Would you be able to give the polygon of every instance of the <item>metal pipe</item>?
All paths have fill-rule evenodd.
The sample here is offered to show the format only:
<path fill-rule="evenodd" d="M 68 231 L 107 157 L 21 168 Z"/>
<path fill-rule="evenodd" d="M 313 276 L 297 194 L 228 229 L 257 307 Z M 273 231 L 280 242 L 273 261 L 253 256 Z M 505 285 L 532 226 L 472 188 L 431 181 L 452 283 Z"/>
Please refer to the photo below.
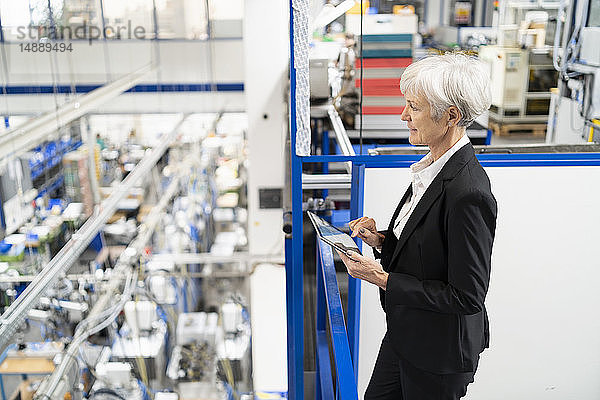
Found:
<path fill-rule="evenodd" d="M 136 261 L 139 257 L 143 249 L 150 240 L 158 222 L 160 221 L 161 214 L 171 199 L 179 190 L 179 183 L 181 178 L 179 175 L 174 177 L 167 190 L 157 205 L 153 207 L 145 219 L 143 224 L 139 228 L 139 232 L 136 238 L 128 246 L 120 256 L 115 267 L 114 272 L 120 274 Z M 96 303 L 90 312 L 89 317 L 91 317 L 104 309 L 106 304 L 110 300 L 110 296 L 102 296 Z M 106 292 L 111 294 L 119 287 L 119 280 L 113 280 L 109 286 Z"/>
<path fill-rule="evenodd" d="M 177 272 L 169 272 L 161 271 L 161 273 L 171 277 L 200 278 L 229 278 L 249 275 L 249 271 L 213 271 L 207 272 L 191 272 L 184 274 Z M 14 283 L 29 282 L 35 278 L 35 275 L 27 275 L 19 277 L 12 277 L 0 278 L 0 283 Z M 68 275 L 64 278 L 73 281 L 77 281 L 81 279 L 88 281 L 93 281 L 97 279 L 94 275 L 89 273 L 87 274 L 74 274 Z M 283 264 L 284 259 L 276 260 L 261 261 L 265 263 Z M 114 279 L 114 275 L 112 275 L 110 279 Z M 186 265 L 189 263 L 181 263 Z"/>
<path fill-rule="evenodd" d="M 553 65 L 556 71 L 561 71 L 562 67 L 559 63 L 559 44 L 562 31 L 563 21 L 565 17 L 565 8 L 568 4 L 568 0 L 560 0 L 558 12 L 556 22 L 556 27 L 553 48 Z M 562 64 L 564 65 L 566 61 L 563 55 Z"/>
<path fill-rule="evenodd" d="M 537 144 L 511 145 L 493 145 L 489 146 L 481 145 L 474 146 L 476 154 L 505 154 L 528 153 L 534 154 L 539 153 L 593 153 L 600 152 L 600 145 L 592 143 L 583 143 L 581 144 L 571 144 L 559 145 Z M 376 148 L 369 151 L 370 155 L 396 155 L 405 154 L 410 155 L 421 154 L 425 154 L 430 150 L 426 147 L 405 147 L 392 147 Z"/>
<path fill-rule="evenodd" d="M 314 175 L 302 174 L 302 189 L 346 189 L 350 188 L 351 184 L 351 175 L 347 174 Z"/>
<path fill-rule="evenodd" d="M 40 386 L 34 397 L 35 400 L 63 398 L 65 394 L 75 383 L 77 376 L 69 376 L 67 372 L 69 368 L 74 368 L 77 366 L 76 359 L 76 354 L 79 350 L 80 345 L 91 335 L 98 332 L 108 326 L 118 315 L 133 291 L 137 274 L 130 270 L 127 275 L 128 293 L 123 295 L 115 308 L 103 321 L 98 324 L 86 329 L 81 333 L 76 336 L 63 353 L 63 357 L 60 363 L 50 376 L 45 379 Z M 92 316 L 79 324 L 85 324 Z M 56 395 L 57 387 L 61 389 Z M 108 298 L 108 292 L 103 296 Z"/>
<path fill-rule="evenodd" d="M 151 257 L 151 261 L 164 262 L 173 262 L 176 264 L 188 265 L 193 264 L 207 264 L 211 263 L 215 264 L 238 263 L 246 262 L 251 263 L 261 262 L 268 263 L 283 263 L 282 255 L 256 255 L 245 252 L 239 252 L 229 256 L 218 256 L 207 253 L 179 253 L 157 254 Z"/>
<path fill-rule="evenodd" d="M 32 282 L 9 308 L 5 311 L 0 320 L 0 351 L 4 350 L 13 337 L 20 325 L 26 317 L 29 310 L 34 307 L 45 292 L 67 268 L 71 266 L 86 248 L 101 228 L 114 213 L 119 202 L 128 194 L 129 190 L 142 176 L 146 175 L 162 156 L 177 136 L 178 130 L 185 118 L 183 116 L 173 129 L 148 156 L 144 158 L 124 180 L 118 185 L 113 193 L 101 205 L 101 212 L 96 216 L 90 217 L 57 254 L 42 270 Z"/>
<path fill-rule="evenodd" d="M 284 149 L 284 176 L 283 199 L 283 230 L 287 238 L 291 238 L 292 228 L 292 207 L 291 180 L 291 145 L 290 132 L 288 128 L 286 135 L 286 141 Z"/>
<path fill-rule="evenodd" d="M 94 207 L 99 204 L 101 199 L 99 185 L 96 170 L 95 150 L 96 148 L 96 138 L 93 131 L 87 125 L 86 127 L 88 135 L 87 139 L 88 143 L 88 164 L 89 162 L 88 172 L 93 199 L 94 203 Z"/>
<path fill-rule="evenodd" d="M 354 156 L 355 152 L 352 146 L 349 138 L 339 115 L 333 106 L 328 107 L 328 114 L 333 127 L 334 133 L 343 155 L 348 156 Z M 346 162 L 345 167 L 348 173 L 351 173 L 352 165 L 351 167 L 351 162 Z"/>

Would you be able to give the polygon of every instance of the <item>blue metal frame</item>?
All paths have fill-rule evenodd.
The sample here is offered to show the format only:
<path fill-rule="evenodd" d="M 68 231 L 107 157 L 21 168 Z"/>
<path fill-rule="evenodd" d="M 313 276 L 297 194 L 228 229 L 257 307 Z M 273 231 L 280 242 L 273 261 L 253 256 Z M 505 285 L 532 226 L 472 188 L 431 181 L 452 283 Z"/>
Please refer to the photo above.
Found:
<path fill-rule="evenodd" d="M 596 153 L 550 153 L 528 154 L 520 153 L 518 154 L 481 154 L 476 157 L 484 167 L 528 167 L 551 166 L 600 166 L 600 154 Z M 337 155 L 333 156 L 314 156 L 302 157 L 302 162 L 308 163 L 337 162 L 345 162 L 349 161 L 363 164 L 368 168 L 397 168 L 408 167 L 413 163 L 421 159 L 425 155 L 389 155 L 367 156 L 346 156 Z"/>
<path fill-rule="evenodd" d="M 316 330 L 316 358 L 315 362 L 316 366 L 315 399 L 318 400 L 334 399 L 333 388 L 333 382 L 332 378 L 328 343 L 326 330 L 327 310 L 327 300 L 325 294 L 323 276 L 322 270 L 323 270 L 319 248 L 319 243 L 317 240 L 316 265 L 316 318 L 315 322 Z"/>
<path fill-rule="evenodd" d="M 292 158 L 292 239 L 286 239 L 286 272 L 288 339 L 288 387 L 290 399 L 304 399 L 303 365 L 303 273 L 302 202 L 302 163 L 352 162 L 351 205 L 351 220 L 362 216 L 364 193 L 364 174 L 366 168 L 406 168 L 423 157 L 423 155 L 342 156 L 338 155 L 311 156 L 300 157 L 295 154 L 295 108 L 291 106 Z M 334 319 L 334 325 L 330 326 L 332 334 L 332 343 L 337 340 L 337 352 L 335 368 L 338 380 L 342 377 L 344 383 L 350 382 L 353 386 L 353 390 L 337 385 L 339 399 L 354 398 L 357 378 L 360 318 L 360 282 L 349 276 L 348 313 L 348 329 L 341 323 L 337 313 L 338 301 L 334 299 L 337 288 L 337 281 L 333 282 L 326 274 L 331 253 L 329 246 L 319 243 L 319 248 L 321 257 L 317 257 L 317 311 L 316 315 L 317 363 L 316 399 L 333 399 L 330 389 L 332 381 L 327 339 L 325 306 Z M 600 166 L 600 153 L 541 153 L 539 154 L 482 154 L 477 157 L 484 167 L 594 166 Z M 295 104 L 295 77 L 292 72 L 292 104 Z M 343 354 L 346 344 L 348 348 L 348 354 Z M 326 290 L 320 291 L 323 286 Z"/>
<path fill-rule="evenodd" d="M 329 135 L 329 131 L 324 129 L 322 132 L 322 140 L 321 147 L 323 155 L 329 155 L 330 153 Z M 326 162 L 322 166 L 322 170 L 324 174 L 328 174 L 329 172 L 329 166 Z M 325 199 L 328 195 L 328 190 L 324 189 L 322 193 L 323 199 Z"/>
<path fill-rule="evenodd" d="M 492 135 L 493 133 L 491 129 L 487 129 L 487 134 L 485 142 L 485 145 L 490 145 L 491 143 Z"/>
<path fill-rule="evenodd" d="M 354 376 L 357 381 L 358 378 L 359 333 L 360 331 L 360 307 L 361 283 L 359 279 L 348 276 L 348 337 L 352 358 Z M 351 221 L 363 215 L 364 183 L 365 164 L 352 163 L 352 170 L 350 214 Z M 357 246 L 361 249 L 361 240 L 356 237 Z"/>
<path fill-rule="evenodd" d="M 285 245 L 287 325 L 288 339 L 287 347 L 288 363 L 288 398 L 294 400 L 304 399 L 303 355 L 304 351 L 303 292 L 302 163 L 352 162 L 351 205 L 351 218 L 355 219 L 363 215 L 365 168 L 407 168 L 425 155 L 412 155 L 344 156 L 340 155 L 300 156 L 296 155 L 296 72 L 294 66 L 294 38 L 293 31 L 294 11 L 290 0 L 290 114 L 292 217 L 292 238 L 286 238 Z M 336 399 L 358 399 L 356 383 L 357 379 L 360 317 L 360 281 L 349 277 L 348 326 L 346 331 L 333 260 L 331 247 L 318 240 L 317 268 L 316 335 L 316 366 L 317 372 L 315 399 L 334 399 L 326 323 L 325 308 L 329 314 L 330 331 L 334 354 L 336 377 Z M 484 167 L 590 166 L 600 166 L 600 153 L 541 153 L 537 154 L 482 154 L 477 156 Z M 444 17 L 444 1 L 441 1 L 440 20 Z M 492 132 L 488 132 L 487 142 L 491 137 Z"/>
<path fill-rule="evenodd" d="M 357 385 L 352 362 L 350 348 L 339 291 L 331 246 L 317 238 L 317 247 L 318 251 L 317 264 L 317 341 L 318 389 L 316 395 L 316 399 L 334 400 L 330 366 L 329 365 L 329 353 L 325 328 L 325 312 L 323 305 L 327 308 L 336 375 L 336 398 L 341 400 L 358 399 Z"/>
<path fill-rule="evenodd" d="M 129 89 L 124 93 L 157 92 L 209 92 L 213 91 L 222 92 L 240 92 L 244 91 L 244 82 L 238 83 L 164 83 L 159 85 L 155 84 L 140 84 Z M 10 85 L 0 87 L 1 92 L 8 95 L 17 94 L 34 94 L 73 93 L 88 93 L 103 86 L 103 85 L 86 84 L 84 85 L 58 85 L 54 86 L 46 85 Z"/>
<path fill-rule="evenodd" d="M 291 249 L 292 261 L 288 266 L 292 271 L 286 272 L 288 280 L 287 305 L 287 312 L 288 324 L 291 328 L 288 332 L 288 391 L 290 400 L 304 400 L 304 366 L 303 362 L 304 348 L 304 338 L 303 331 L 304 327 L 303 286 L 303 249 L 302 224 L 303 220 L 302 209 L 302 160 L 296 153 L 296 134 L 297 130 L 296 117 L 296 76 L 294 50 L 294 22 L 293 0 L 289 0 L 290 14 L 289 24 L 290 36 L 290 103 L 293 105 L 290 110 L 291 160 L 292 224 L 292 244 Z"/>

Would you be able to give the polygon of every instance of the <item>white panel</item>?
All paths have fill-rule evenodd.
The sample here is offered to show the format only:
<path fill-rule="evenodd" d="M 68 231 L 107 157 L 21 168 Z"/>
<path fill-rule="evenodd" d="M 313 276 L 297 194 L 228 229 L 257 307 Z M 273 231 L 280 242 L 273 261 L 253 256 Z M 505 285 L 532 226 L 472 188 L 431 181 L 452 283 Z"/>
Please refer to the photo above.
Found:
<path fill-rule="evenodd" d="M 286 127 L 285 91 L 287 80 L 289 55 L 287 42 L 288 38 L 287 13 L 288 5 L 276 0 L 272 0 L 266 5 L 264 1 L 252 0 L 246 3 L 245 31 L 244 36 L 245 52 L 252 55 L 245 58 L 245 75 L 249 78 L 245 83 L 245 89 L 248 118 L 248 131 L 249 171 L 248 186 L 249 221 L 249 246 L 252 253 L 268 253 L 281 251 L 283 246 L 282 217 L 282 209 L 259 209 L 258 188 L 282 188 L 284 183 L 284 150 Z M 264 21 L 279 22 L 276 24 L 265 24 Z"/>
<path fill-rule="evenodd" d="M 278 0 L 247 0 L 245 4 L 244 31 L 244 53 L 248 56 L 243 58 L 242 64 L 244 69 L 246 102 L 248 119 L 248 227 L 249 251 L 254 254 L 283 253 L 282 209 L 264 210 L 259 209 L 258 200 L 258 188 L 265 187 L 270 188 L 277 187 L 282 188 L 284 184 L 284 141 L 287 123 L 285 101 L 289 52 L 288 12 L 289 4 Z M 270 322 L 269 331 L 253 331 L 253 386 L 255 391 L 287 391 L 286 334 L 285 309 L 281 308 L 281 314 Z M 215 71 L 217 76 L 229 69 L 238 68 L 236 59 L 219 58 L 219 65 L 224 71 Z M 274 297 L 271 301 L 281 304 L 285 304 L 285 292 L 281 291 L 279 297 Z M 256 348 L 255 343 L 265 343 L 271 341 L 266 350 Z M 259 313 L 253 309 L 251 314 L 255 316 Z"/>
<path fill-rule="evenodd" d="M 425 5 L 425 14 L 426 12 L 425 21 L 428 29 L 434 28 L 440 25 L 439 21 L 440 23 L 441 4 L 443 0 L 428 0 Z"/>
<path fill-rule="evenodd" d="M 595 233 L 600 221 L 600 186 L 591 183 L 600 181 L 600 168 L 596 167 L 487 168 L 498 203 L 498 221 L 492 261 L 492 276 L 486 302 L 490 318 L 491 347 L 483 353 L 477 373 L 466 398 L 493 400 L 565 399 L 590 400 L 600 398 L 600 334 L 600 274 Z M 367 169 L 365 176 L 365 215 L 374 215 L 379 225 L 389 222 L 391 214 L 408 182 L 406 169 Z M 359 388 L 364 394 L 385 325 L 379 301 L 363 284 L 364 293 L 361 300 L 361 325 L 359 373 Z M 382 198 L 381 193 L 390 193 L 390 182 L 399 182 L 397 192 Z M 364 325 L 365 320 L 369 323 L 367 332 Z"/>
<path fill-rule="evenodd" d="M 151 62 L 157 49 L 157 43 L 150 40 L 113 40 L 103 41 L 98 40 L 90 42 L 82 41 L 71 42 L 72 52 L 23 52 L 17 43 L 6 44 L 9 73 L 8 81 L 9 85 L 50 85 L 54 83 L 63 84 L 95 84 L 107 82 L 109 78 L 114 79 L 139 69 Z M 208 41 L 177 40 L 158 42 L 160 53 L 160 67 L 161 83 L 206 83 L 211 81 L 219 83 L 228 82 L 244 82 L 243 41 L 239 39 Z M 145 83 L 157 83 L 158 76 L 154 74 L 147 77 Z M 212 52 L 212 75 L 211 70 L 209 48 Z"/>
<path fill-rule="evenodd" d="M 114 40 L 105 42 L 99 41 L 90 42 L 83 41 L 73 42 L 73 51 L 62 53 L 35 53 L 21 52 L 17 44 L 7 44 L 9 73 L 8 82 L 9 86 L 45 86 L 79 84 L 97 85 L 116 79 L 149 64 L 156 49 L 156 42 L 148 40 L 136 40 L 126 41 Z M 198 41 L 160 41 L 160 69 L 147 75 L 141 84 L 230 83 L 244 83 L 243 40 Z M 245 94 L 241 92 L 186 92 L 180 93 L 147 93 L 125 94 L 99 109 L 99 113 L 192 112 L 245 111 Z M 35 95 L 9 95 L 6 102 L 2 102 L 0 110 L 9 115 L 47 112 L 55 109 L 55 100 L 52 95 Z M 271 94 L 271 101 L 277 100 L 280 107 L 264 104 L 264 109 L 273 110 L 272 119 L 266 122 L 270 126 L 281 123 L 285 110 L 283 106 L 283 82 L 278 90 Z M 264 69 L 272 73 L 276 67 L 280 70 L 285 70 L 281 62 L 273 63 L 269 62 L 271 66 Z M 60 106 L 67 100 L 67 96 L 59 95 L 56 100 Z M 209 45 L 212 50 L 213 67 L 211 72 L 210 64 Z M 265 53 L 265 59 L 270 57 Z M 264 60 L 258 60 L 264 65 Z"/>
<path fill-rule="evenodd" d="M 245 49 L 244 42 L 239 40 L 221 40 L 219 41 L 213 41 L 211 45 L 213 50 L 213 66 L 214 80 L 217 82 L 240 82 L 244 81 L 244 59 Z M 269 64 L 273 63 L 273 68 L 281 68 L 281 62 L 274 57 L 267 56 L 260 61 L 266 69 L 270 70 Z M 257 55 L 254 53 L 250 53 L 254 57 Z M 265 42 L 259 41 L 263 46 Z"/>
<path fill-rule="evenodd" d="M 50 53 L 43 53 L 23 52 L 15 45 L 10 45 L 6 44 L 6 51 L 8 62 L 9 82 L 12 84 L 26 83 L 31 84 L 46 82 L 52 83 L 53 81 Z"/>
<path fill-rule="evenodd" d="M 0 109 L 3 114 L 8 115 L 29 115 L 33 116 L 40 115 L 51 110 L 55 110 L 55 100 L 53 95 L 10 95 L 7 102 L 4 101 L 0 102 Z M 59 106 L 64 103 L 64 98 L 58 95 L 58 100 Z"/>
<path fill-rule="evenodd" d="M 210 74 L 208 60 L 208 44 L 205 42 L 200 42 L 190 45 L 186 42 L 180 41 L 174 42 L 161 42 L 160 49 L 160 57 L 162 66 L 161 71 L 161 80 L 166 83 L 191 82 L 210 82 Z"/>
<path fill-rule="evenodd" d="M 116 40 L 114 41 L 108 41 L 104 44 L 99 42 L 94 43 L 97 53 L 96 57 L 98 64 L 99 62 L 106 72 L 105 62 L 105 57 L 108 57 L 109 65 L 108 71 L 113 79 L 139 69 L 151 63 L 153 58 L 155 42 L 148 40 L 140 40 L 122 41 Z M 90 62 L 85 60 L 81 60 L 73 69 L 78 72 L 86 69 L 86 65 Z"/>
<path fill-rule="evenodd" d="M 254 391 L 287 391 L 287 333 L 285 300 L 286 296 L 285 268 L 261 263 L 255 270 L 250 279 L 251 301 L 252 351 Z"/>
<path fill-rule="evenodd" d="M 547 141 L 554 144 L 577 144 L 586 143 L 588 138 L 584 132 L 587 131 L 589 132 L 589 128 L 585 129 L 585 119 L 576 111 L 579 106 L 577 101 L 566 97 L 562 97 L 555 117 L 554 137 L 547 137 Z"/>
<path fill-rule="evenodd" d="M 226 112 L 241 112 L 245 110 L 245 97 L 243 92 L 186 92 L 172 93 L 126 93 L 97 108 L 93 113 L 125 113 L 129 114 L 146 113 L 200 113 L 225 111 Z M 37 114 L 55 110 L 55 97 L 49 93 L 44 95 L 10 95 L 8 108 L 4 102 L 0 102 L 0 112 L 8 115 Z M 60 106 L 68 100 L 67 95 L 58 95 L 56 100 Z"/>
<path fill-rule="evenodd" d="M 469 390 L 469 399 L 569 399 L 588 400 L 600 398 L 600 387 L 598 379 L 600 372 L 600 292 L 598 288 L 600 273 L 595 233 L 600 221 L 600 188 L 590 182 L 600 182 L 600 167 L 553 167 L 549 168 L 492 168 L 488 170 L 499 205 L 497 234 L 493 256 L 492 274 L 487 303 L 491 326 L 491 348 L 483 354 L 476 381 Z"/>
<path fill-rule="evenodd" d="M 242 19 L 244 16 L 244 0 L 214 0 L 209 3 L 210 5 L 210 15 L 211 19 Z"/>
<path fill-rule="evenodd" d="M 239 112 L 245 110 L 245 98 L 243 92 L 219 92 L 215 93 L 205 92 L 191 92 L 187 93 L 150 93 L 124 94 L 98 109 L 98 113 L 134 113 L 138 112 L 146 113 L 183 112 L 187 113 L 216 112 L 224 111 L 229 112 Z"/>
<path fill-rule="evenodd" d="M 361 287 L 360 331 L 359 340 L 359 353 L 358 390 L 361 399 L 362 398 L 369 382 L 382 339 L 385 333 L 385 315 L 380 305 L 378 288 L 374 285 L 363 281 Z M 364 210 L 364 215 L 375 219 L 378 231 L 386 229 L 392 216 L 396 206 L 407 188 L 410 180 L 408 168 L 388 169 L 375 169 L 367 168 L 365 172 L 364 191 L 365 195 Z M 391 178 L 385 189 L 386 196 L 382 199 L 382 184 L 386 178 Z M 372 256 L 372 251 L 370 247 L 363 243 L 363 254 Z M 394 182 L 394 185 L 389 185 L 389 182 Z"/>
<path fill-rule="evenodd" d="M 37 84 L 50 85 L 55 82 L 64 84 L 74 82 L 100 83 L 106 81 L 106 66 L 104 62 L 104 54 L 100 42 L 93 42 L 91 46 L 87 41 L 71 42 L 72 51 L 58 52 L 33 52 L 21 51 L 20 45 L 15 43 L 6 44 L 7 52 L 10 85 L 33 85 Z M 77 74 L 72 73 L 77 70 Z"/>

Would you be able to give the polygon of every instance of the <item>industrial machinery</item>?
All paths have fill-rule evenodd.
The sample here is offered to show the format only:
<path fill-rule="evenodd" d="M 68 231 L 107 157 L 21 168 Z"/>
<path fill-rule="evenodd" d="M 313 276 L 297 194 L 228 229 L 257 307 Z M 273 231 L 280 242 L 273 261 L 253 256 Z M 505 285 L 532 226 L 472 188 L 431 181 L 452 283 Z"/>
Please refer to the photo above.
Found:
<path fill-rule="evenodd" d="M 590 142 L 600 142 L 600 56 L 598 50 L 598 39 L 600 39 L 600 2 L 591 0 L 579 2 L 561 2 L 559 13 L 561 24 L 559 30 L 564 30 L 562 43 L 560 43 L 560 31 L 556 34 L 554 46 L 554 67 L 559 73 L 559 83 L 557 92 L 553 96 L 549 114 L 547 143 L 568 144 Z"/>
<path fill-rule="evenodd" d="M 488 46 L 481 46 L 479 52 L 479 57 L 490 64 L 492 80 L 491 88 L 492 92 L 492 103 L 489 115 L 492 120 L 499 123 L 546 123 L 551 92 L 557 81 L 557 74 L 553 67 L 551 57 L 545 52 L 541 52 L 530 49 L 523 49 L 516 47 Z"/>
<path fill-rule="evenodd" d="M 518 48 L 506 48 L 498 46 L 485 46 L 480 49 L 479 57 L 490 64 L 490 75 L 494 77 L 492 81 L 492 112 L 500 117 L 508 116 L 516 114 L 520 115 L 524 106 L 524 96 L 527 79 L 527 55 L 526 51 Z"/>
<path fill-rule="evenodd" d="M 243 398 L 244 393 L 251 393 L 251 332 L 247 301 L 249 297 L 247 279 L 250 273 L 252 259 L 246 254 L 245 213 L 242 193 L 244 184 L 237 171 L 243 163 L 243 138 L 210 137 L 187 143 L 176 142 L 183 119 L 154 148 L 146 149 L 120 182 L 115 182 L 99 207 L 86 219 L 82 203 L 73 203 L 61 213 L 57 204 L 51 208 L 58 215 L 44 214 L 44 220 L 55 218 L 62 233 L 67 232 L 64 245 L 54 257 L 41 246 L 37 250 L 24 251 L 33 240 L 23 232 L 23 241 L 9 245 L 23 258 L 8 259 L 0 267 L 0 285 L 3 313 L 0 323 L 0 346 L 6 351 L 0 361 L 1 371 L 16 371 L 29 377 L 18 390 L 34 399 L 93 398 L 161 399 L 166 400 Z M 118 235 L 120 224 L 132 225 L 131 234 Z M 8 180 L 1 193 L 12 199 L 11 188 Z M 137 199 L 150 199 L 131 208 L 126 205 Z M 103 160 L 115 164 L 117 158 L 108 154 Z M 104 232 L 112 232 L 112 243 L 104 240 Z M 116 175 L 103 168 L 113 179 Z M 31 229 L 25 222 L 22 229 Z M 31 214 L 42 212 L 36 208 Z"/>

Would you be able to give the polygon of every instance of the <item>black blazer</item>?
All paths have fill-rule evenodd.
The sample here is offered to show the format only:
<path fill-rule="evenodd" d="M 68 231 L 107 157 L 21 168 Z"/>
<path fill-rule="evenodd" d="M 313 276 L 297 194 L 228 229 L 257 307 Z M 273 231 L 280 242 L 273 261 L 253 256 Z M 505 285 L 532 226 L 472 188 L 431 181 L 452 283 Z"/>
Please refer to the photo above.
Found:
<path fill-rule="evenodd" d="M 452 155 L 426 191 L 409 218 L 398 241 L 393 232 L 393 225 L 402 205 L 411 193 L 410 186 L 395 211 L 385 235 L 380 256 L 383 269 L 389 273 L 386 291 L 380 291 L 382 305 L 386 314 L 388 337 L 398 354 L 420 369 L 440 374 L 476 371 L 479 355 L 489 344 L 489 325 L 484 302 L 488 288 L 490 273 L 490 263 L 496 223 L 497 205 L 491 190 L 488 176 L 476 158 L 471 144 L 467 144 Z"/>

